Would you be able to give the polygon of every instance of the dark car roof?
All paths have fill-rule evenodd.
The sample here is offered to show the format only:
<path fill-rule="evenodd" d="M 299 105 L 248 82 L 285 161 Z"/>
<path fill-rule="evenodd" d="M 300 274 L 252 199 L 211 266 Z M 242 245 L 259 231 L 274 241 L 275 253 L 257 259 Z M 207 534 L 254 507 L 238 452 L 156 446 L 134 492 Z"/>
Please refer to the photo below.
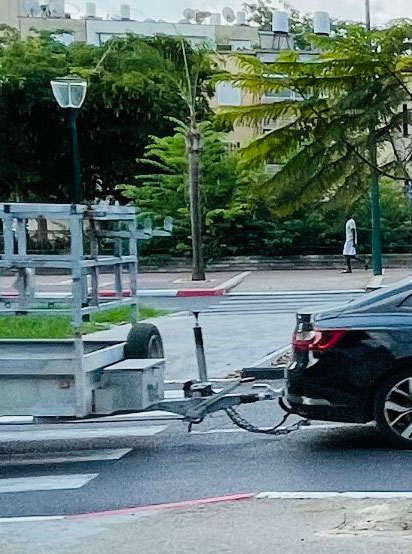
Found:
<path fill-rule="evenodd" d="M 344 315 L 352 315 L 366 313 L 390 313 L 396 311 L 405 299 L 412 295 L 412 278 L 408 278 L 397 283 L 389 287 L 380 289 L 371 293 L 366 294 L 344 305 L 320 312 L 315 315 L 315 321 L 319 322 L 326 319 L 329 319 Z"/>

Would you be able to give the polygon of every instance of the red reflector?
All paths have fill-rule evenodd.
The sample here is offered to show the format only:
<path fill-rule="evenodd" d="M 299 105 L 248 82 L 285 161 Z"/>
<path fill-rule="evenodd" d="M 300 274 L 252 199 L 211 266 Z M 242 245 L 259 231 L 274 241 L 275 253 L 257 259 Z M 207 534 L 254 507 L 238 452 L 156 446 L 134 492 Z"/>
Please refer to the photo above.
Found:
<path fill-rule="evenodd" d="M 295 333 L 293 341 L 293 345 L 296 350 L 305 351 L 325 351 L 334 348 L 336 345 L 343 337 L 347 332 L 343 330 L 315 330 L 308 333 Z"/>

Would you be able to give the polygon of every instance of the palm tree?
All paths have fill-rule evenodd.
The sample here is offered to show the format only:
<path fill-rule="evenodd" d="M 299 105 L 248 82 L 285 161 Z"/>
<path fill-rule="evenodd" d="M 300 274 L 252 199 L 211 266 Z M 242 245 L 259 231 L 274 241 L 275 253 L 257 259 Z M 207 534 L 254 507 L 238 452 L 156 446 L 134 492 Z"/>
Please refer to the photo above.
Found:
<path fill-rule="evenodd" d="M 188 162 L 188 175 L 191 221 L 192 257 L 192 281 L 202 281 L 206 279 L 203 251 L 202 213 L 201 198 L 201 177 L 200 161 L 202 146 L 202 137 L 200 124 L 202 116 L 201 96 L 205 93 L 201 89 L 200 84 L 206 74 L 211 76 L 212 70 L 211 60 L 209 51 L 201 46 L 191 51 L 191 63 L 189 64 L 187 51 L 188 45 L 181 37 L 181 46 L 184 65 L 182 73 L 178 74 L 178 82 L 181 96 L 187 105 L 187 117 L 185 121 L 179 122 L 186 130 L 185 139 Z"/>

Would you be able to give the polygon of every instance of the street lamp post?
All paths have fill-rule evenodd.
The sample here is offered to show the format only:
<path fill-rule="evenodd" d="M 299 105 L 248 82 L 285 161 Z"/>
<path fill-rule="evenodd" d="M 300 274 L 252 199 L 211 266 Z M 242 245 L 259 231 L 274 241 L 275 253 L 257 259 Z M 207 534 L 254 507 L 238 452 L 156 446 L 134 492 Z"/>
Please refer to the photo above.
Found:
<path fill-rule="evenodd" d="M 371 24 L 370 5 L 370 0 L 365 0 L 365 4 L 366 20 L 366 26 L 368 30 L 371 30 Z"/>
<path fill-rule="evenodd" d="M 372 228 L 372 262 L 374 275 L 382 275 L 382 255 L 381 232 L 380 192 L 379 189 L 379 178 L 377 170 L 373 168 L 372 173 L 371 204 Z M 371 21 L 370 0 L 365 0 L 365 9 L 366 27 L 369 32 L 371 29 Z M 378 161 L 377 158 L 377 147 L 375 143 L 371 148 L 370 152 L 371 158 L 371 162 L 376 169 Z"/>
<path fill-rule="evenodd" d="M 82 186 L 78 143 L 77 124 L 77 118 L 79 111 L 83 104 L 87 93 L 87 81 L 78 77 L 66 77 L 62 78 L 51 80 L 51 85 L 54 96 L 59 106 L 67 111 L 70 131 L 70 146 L 72 162 L 73 174 L 72 203 L 77 204 L 83 202 L 83 191 Z"/>

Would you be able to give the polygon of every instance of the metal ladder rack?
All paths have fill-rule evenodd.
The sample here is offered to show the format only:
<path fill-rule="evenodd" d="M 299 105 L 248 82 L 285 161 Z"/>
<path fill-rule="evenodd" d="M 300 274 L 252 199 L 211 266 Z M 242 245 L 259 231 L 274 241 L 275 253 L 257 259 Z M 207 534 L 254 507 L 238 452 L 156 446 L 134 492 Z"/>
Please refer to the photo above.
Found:
<path fill-rule="evenodd" d="M 146 236 L 138 231 L 136 221 L 136 208 L 127 206 L 48 204 L 16 204 L 0 204 L 0 218 L 3 228 L 3 249 L 0 255 L 0 271 L 16 270 L 19 277 L 18 293 L 14 296 L 0 296 L 0 315 L 19 313 L 54 314 L 68 314 L 72 315 L 76 336 L 80 336 L 84 316 L 103 309 L 110 309 L 124 305 L 132 305 L 132 322 L 136 322 L 138 313 L 137 278 L 138 263 L 137 240 Z M 69 247 L 68 252 L 38 254 L 28 253 L 28 225 L 40 218 L 45 218 L 48 226 L 57 221 L 62 223 L 69 236 Z M 67 270 L 72 280 L 71 294 L 51 301 L 46 295 L 37 295 L 35 289 L 35 272 L 40 268 Z M 114 274 L 114 294 L 113 298 L 103 300 L 100 296 L 99 275 L 103 267 L 112 269 Z M 128 274 L 129 287 L 127 293 L 123 290 L 123 275 Z M 103 241 L 110 249 L 110 253 L 102 253 Z M 87 283 L 90 275 L 90 289 Z"/>

